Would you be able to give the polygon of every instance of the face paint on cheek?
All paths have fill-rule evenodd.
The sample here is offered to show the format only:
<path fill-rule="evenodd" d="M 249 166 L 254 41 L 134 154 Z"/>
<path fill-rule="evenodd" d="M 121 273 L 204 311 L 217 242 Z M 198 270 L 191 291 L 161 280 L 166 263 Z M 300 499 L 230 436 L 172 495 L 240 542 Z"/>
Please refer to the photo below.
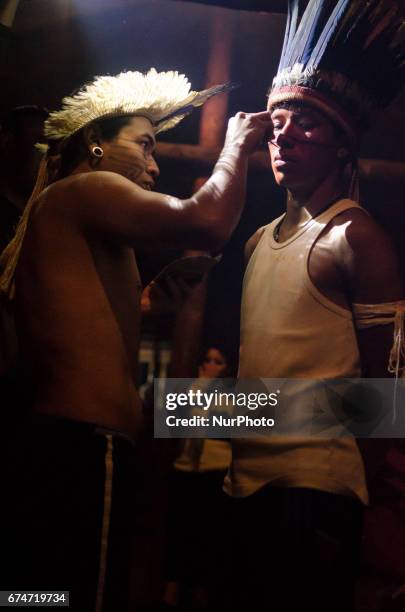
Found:
<path fill-rule="evenodd" d="M 133 182 L 136 182 L 146 170 L 147 165 L 144 156 L 138 152 L 130 151 L 124 147 L 118 145 L 111 148 L 106 160 L 111 168 L 111 170 L 127 178 Z"/>

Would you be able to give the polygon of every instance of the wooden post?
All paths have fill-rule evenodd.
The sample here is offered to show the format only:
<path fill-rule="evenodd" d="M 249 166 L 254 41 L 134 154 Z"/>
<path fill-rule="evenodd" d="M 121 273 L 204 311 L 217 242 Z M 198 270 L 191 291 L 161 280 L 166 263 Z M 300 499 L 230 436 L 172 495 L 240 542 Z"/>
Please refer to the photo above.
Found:
<path fill-rule="evenodd" d="M 208 282 L 208 273 L 201 282 L 191 292 L 176 318 L 173 340 L 173 348 L 172 361 L 173 367 L 171 375 L 179 377 L 192 377 L 196 375 L 197 363 L 201 342 L 201 335 L 204 319 L 206 298 Z M 210 53 L 207 68 L 206 87 L 230 81 L 232 30 L 232 19 L 221 9 L 212 10 L 211 27 Z M 215 152 L 221 148 L 226 128 L 228 105 L 228 94 L 222 94 L 213 98 L 204 105 L 201 115 L 199 142 L 199 146 Z M 193 188 L 196 192 L 207 180 L 207 176 L 200 176 L 194 182 Z M 198 255 L 202 251 L 187 251 L 185 255 Z"/>

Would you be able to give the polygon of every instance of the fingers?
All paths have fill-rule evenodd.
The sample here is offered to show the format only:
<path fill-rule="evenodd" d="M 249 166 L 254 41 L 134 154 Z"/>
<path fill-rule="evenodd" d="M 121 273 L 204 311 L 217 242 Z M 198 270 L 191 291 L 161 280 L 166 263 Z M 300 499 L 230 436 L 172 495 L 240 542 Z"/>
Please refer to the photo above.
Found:
<path fill-rule="evenodd" d="M 267 111 L 263 111 L 256 113 L 253 114 L 256 118 L 261 119 L 268 121 L 271 121 L 271 112 L 266 110 Z"/>
<path fill-rule="evenodd" d="M 241 110 L 230 120 L 227 133 L 226 144 L 231 144 L 234 142 L 242 143 L 245 151 L 249 154 L 255 151 L 268 141 L 268 134 L 272 134 L 272 126 L 271 113 L 268 111 L 262 111 L 258 113 L 248 113 Z"/>
<path fill-rule="evenodd" d="M 180 277 L 167 276 L 160 282 L 151 281 L 151 294 L 154 299 L 166 299 L 167 301 L 171 301 L 175 303 L 183 301 L 192 288 L 192 285 Z"/>
<path fill-rule="evenodd" d="M 193 287 L 193 283 L 191 283 L 191 284 L 184 279 L 180 277 L 179 276 L 176 280 L 176 284 L 177 286 L 180 290 L 183 296 L 187 295 L 192 288 Z"/>
<path fill-rule="evenodd" d="M 236 113 L 235 117 L 252 119 L 255 120 L 262 120 L 267 122 L 271 122 L 271 112 L 267 111 L 263 111 L 256 113 L 249 113 L 241 111 L 237 112 L 239 113 Z"/>
<path fill-rule="evenodd" d="M 177 277 L 176 278 L 169 276 L 166 278 L 166 283 L 169 290 L 167 297 L 177 304 L 179 302 L 184 298 L 184 291 L 181 285 L 181 279 Z"/>
<path fill-rule="evenodd" d="M 267 111 L 260 111 L 262 112 L 246 114 L 246 115 L 255 120 L 258 120 L 266 122 L 271 122 L 271 113 Z"/>

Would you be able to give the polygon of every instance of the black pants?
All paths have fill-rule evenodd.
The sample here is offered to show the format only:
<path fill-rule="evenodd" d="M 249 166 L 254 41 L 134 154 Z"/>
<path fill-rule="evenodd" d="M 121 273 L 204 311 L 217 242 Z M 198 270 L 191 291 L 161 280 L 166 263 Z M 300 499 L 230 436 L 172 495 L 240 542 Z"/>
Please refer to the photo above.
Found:
<path fill-rule="evenodd" d="M 212 587 L 218 583 L 223 583 L 223 577 L 229 564 L 229 510 L 231 501 L 222 490 L 226 470 L 215 470 L 204 472 L 189 472 L 173 470 L 170 476 L 168 520 L 167 579 L 185 584 Z"/>
<path fill-rule="evenodd" d="M 351 612 L 353 608 L 353 591 L 358 567 L 363 511 L 362 504 L 355 499 L 312 489 L 298 488 L 279 488 L 268 485 L 249 497 L 234 500 L 233 529 L 232 599 L 228 609 L 233 612 L 240 610 L 252 612 L 295 612 L 308 609 L 312 612 Z"/>
<path fill-rule="evenodd" d="M 0 540 L 0 590 L 70 590 L 70 609 L 82 612 L 91 612 L 96 608 L 97 592 L 101 590 L 102 610 L 115 612 L 125 610 L 128 592 L 130 533 L 133 520 L 134 448 L 132 443 L 117 433 L 106 433 L 94 425 L 50 417 L 41 417 L 28 420 L 3 448 L 1 470 L 4 496 L 1 506 Z M 102 544 L 103 527 L 105 536 Z"/>

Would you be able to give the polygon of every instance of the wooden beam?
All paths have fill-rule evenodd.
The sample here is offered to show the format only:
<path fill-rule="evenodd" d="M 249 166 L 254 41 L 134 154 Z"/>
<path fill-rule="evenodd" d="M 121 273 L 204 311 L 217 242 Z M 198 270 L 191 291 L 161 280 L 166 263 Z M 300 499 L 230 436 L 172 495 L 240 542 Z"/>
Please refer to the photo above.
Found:
<path fill-rule="evenodd" d="M 405 163 L 395 161 L 363 158 L 359 160 L 359 171 L 360 177 L 366 180 L 369 179 L 378 180 L 383 182 L 392 183 L 405 184 Z"/>
<path fill-rule="evenodd" d="M 221 148 L 215 149 L 199 145 L 178 144 L 161 142 L 157 144 L 156 154 L 159 159 L 187 164 L 195 167 L 197 174 L 203 174 L 210 173 L 218 158 L 220 153 Z M 250 165 L 251 169 L 262 171 L 266 171 L 270 170 L 269 156 L 265 153 L 259 152 L 253 154 L 250 159 Z"/>
<path fill-rule="evenodd" d="M 211 171 L 219 156 L 220 149 L 215 149 L 198 145 L 192 145 L 165 143 L 160 142 L 157 146 L 157 157 L 165 161 L 170 161 L 187 164 L 195 167 L 196 174 L 201 174 Z M 377 179 L 382 181 L 400 183 L 405 183 L 405 163 L 387 160 L 371 159 L 364 158 L 359 160 L 359 173 L 361 178 L 366 179 Z M 256 172 L 269 172 L 271 169 L 268 152 L 260 151 L 253 154 L 250 158 L 250 170 Z"/>

